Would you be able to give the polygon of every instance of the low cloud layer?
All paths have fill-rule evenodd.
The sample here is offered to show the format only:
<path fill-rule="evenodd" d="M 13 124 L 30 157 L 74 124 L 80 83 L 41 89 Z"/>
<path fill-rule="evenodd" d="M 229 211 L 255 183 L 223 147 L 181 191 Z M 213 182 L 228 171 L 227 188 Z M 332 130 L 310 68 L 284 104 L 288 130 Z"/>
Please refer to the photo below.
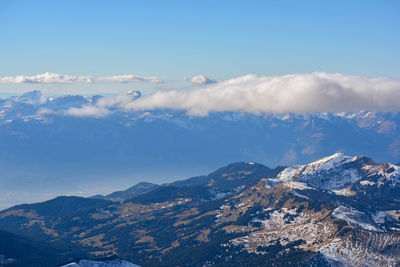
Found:
<path fill-rule="evenodd" d="M 62 84 L 83 83 L 104 82 L 127 83 L 140 83 L 138 82 L 147 83 L 145 82 L 153 83 L 162 83 L 163 81 L 156 77 L 144 77 L 132 74 L 106 77 L 98 77 L 98 78 L 87 76 L 76 76 L 46 72 L 46 73 L 30 76 L 26 76 L 22 75 L 14 76 L 0 77 L 0 83 L 6 84 L 7 83 L 21 83 L 44 84 Z"/>
<path fill-rule="evenodd" d="M 93 117 L 97 118 L 104 117 L 110 114 L 112 112 L 111 111 L 107 109 L 100 106 L 94 105 L 85 105 L 85 106 L 78 108 L 74 107 L 70 108 L 63 113 L 64 115 L 76 117 Z"/>
<path fill-rule="evenodd" d="M 294 74 L 279 76 L 267 76 L 247 75 L 216 83 L 193 88 L 189 90 L 180 90 L 158 91 L 152 95 L 140 97 L 140 94 L 131 93 L 114 97 L 104 97 L 94 104 L 89 104 L 81 108 L 73 108 L 65 112 L 66 115 L 99 117 L 106 116 L 115 111 L 128 111 L 162 109 L 186 110 L 189 115 L 196 116 L 206 116 L 211 112 L 235 111 L 252 113 L 256 114 L 269 113 L 283 114 L 288 113 L 329 112 L 346 111 L 350 112 L 363 110 L 380 111 L 400 111 L 400 80 L 380 77 L 373 78 L 316 72 L 309 74 Z"/>
<path fill-rule="evenodd" d="M 13 76 L 4 77 L 0 77 L 0 83 L 23 83 L 44 84 L 59 83 L 59 84 L 82 83 L 93 83 L 93 78 L 86 76 L 75 76 L 59 74 L 46 72 L 46 73 L 30 76 L 26 76 L 22 75 L 11 77 Z"/>
<path fill-rule="evenodd" d="M 192 77 L 189 81 L 194 84 L 201 84 L 201 85 L 217 83 L 217 80 L 211 79 L 203 75 L 200 75 Z"/>
<path fill-rule="evenodd" d="M 255 113 L 297 113 L 343 111 L 372 110 L 400 110 L 400 80 L 385 78 L 371 78 L 319 72 L 308 74 L 294 74 L 279 76 L 266 76 L 248 75 L 224 81 L 199 88 L 183 91 L 174 90 L 165 92 L 160 91 L 150 96 L 138 99 L 127 104 L 123 108 L 130 110 L 146 110 L 162 108 L 185 110 L 191 115 L 198 116 L 206 116 L 209 112 L 232 111 Z"/>

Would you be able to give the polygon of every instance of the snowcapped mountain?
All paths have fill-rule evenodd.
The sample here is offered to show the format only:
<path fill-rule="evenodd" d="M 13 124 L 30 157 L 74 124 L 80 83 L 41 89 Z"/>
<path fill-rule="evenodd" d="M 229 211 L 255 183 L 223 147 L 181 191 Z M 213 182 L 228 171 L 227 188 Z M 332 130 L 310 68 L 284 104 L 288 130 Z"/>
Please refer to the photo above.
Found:
<path fill-rule="evenodd" d="M 206 117 L 195 117 L 187 115 L 184 111 L 151 109 L 145 110 L 129 110 L 129 104 L 140 100 L 141 92 L 135 91 L 113 97 L 68 95 L 56 97 L 47 97 L 37 90 L 18 96 L 0 100 L 0 193 L 15 192 L 0 203 L 4 207 L 21 202 L 24 195 L 37 196 L 34 200 L 42 200 L 45 194 L 70 194 L 84 188 L 94 188 L 86 194 L 107 193 L 145 179 L 150 182 L 157 183 L 167 182 L 176 177 L 182 178 L 206 172 L 231 162 L 246 161 L 259 162 L 268 166 L 304 164 L 337 151 L 355 155 L 361 154 L 372 155 L 375 160 L 386 162 L 398 162 L 400 158 L 400 114 L 362 111 L 353 113 L 317 113 L 300 115 L 296 114 L 255 114 L 228 112 L 211 113 Z"/>
<path fill-rule="evenodd" d="M 378 187 L 386 183 L 396 184 L 400 184 L 400 167 L 392 164 L 377 164 L 369 158 L 362 156 L 351 157 L 347 156 L 342 153 L 336 153 L 336 154 L 323 158 L 306 165 L 298 165 L 286 168 L 275 179 L 271 179 L 272 182 L 303 182 L 310 186 L 320 189 L 331 190 L 337 194 L 344 193 L 351 194 L 342 189 L 357 182 L 361 185 L 378 185 Z"/>
<path fill-rule="evenodd" d="M 77 262 L 70 263 L 62 266 L 63 267 L 139 267 L 139 266 L 126 261 L 116 259 L 114 260 L 98 261 L 94 261 L 86 260 L 82 259 Z"/>
<path fill-rule="evenodd" d="M 241 162 L 227 165 L 209 174 L 158 186 L 152 190 L 139 192 L 133 198 L 122 201 L 75 197 L 60 197 L 40 203 L 15 206 L 0 212 L 0 229 L 46 241 L 50 244 L 65 244 L 64 250 L 78 258 L 85 258 L 82 253 L 93 259 L 108 257 L 116 257 L 145 266 L 209 266 L 213 265 L 236 266 L 240 265 L 275 266 L 285 264 L 290 266 L 397 266 L 400 262 L 400 176 L 399 167 L 388 163 L 377 163 L 365 156 L 348 156 L 342 153 L 337 153 L 306 164 L 274 169 L 252 162 Z M 80 263 L 66 266 L 85 266 Z"/>

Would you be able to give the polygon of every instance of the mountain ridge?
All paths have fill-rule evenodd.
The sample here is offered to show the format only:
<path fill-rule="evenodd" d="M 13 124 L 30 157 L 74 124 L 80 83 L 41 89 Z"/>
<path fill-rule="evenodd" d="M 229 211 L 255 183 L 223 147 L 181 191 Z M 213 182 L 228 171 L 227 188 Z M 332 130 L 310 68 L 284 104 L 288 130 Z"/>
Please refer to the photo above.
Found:
<path fill-rule="evenodd" d="M 58 214 L 40 212 L 39 205 L 16 207 L 0 212 L 0 228 L 27 234 L 32 237 L 45 237 L 50 242 L 57 242 L 61 239 L 77 246 L 93 258 L 116 256 L 143 266 L 162 266 L 166 265 L 197 266 L 218 264 L 227 266 L 253 264 L 261 265 L 282 264 L 309 266 L 335 266 L 342 264 L 353 266 L 396 266 L 400 261 L 397 251 L 400 250 L 400 175 L 395 165 L 376 163 L 366 156 L 347 156 L 343 154 L 335 154 L 304 165 L 283 167 L 274 171 L 262 165 L 243 162 L 225 166 L 203 177 L 202 184 L 180 181 L 179 186 L 167 184 L 123 202 L 102 201 L 65 216 Z M 327 187 L 324 178 L 334 181 L 334 186 Z M 357 179 L 342 174 L 348 173 L 358 173 Z M 214 189 L 210 183 L 212 177 L 218 180 Z M 244 183 L 239 188 L 229 178 Z M 77 199 L 72 198 L 71 205 Z"/>

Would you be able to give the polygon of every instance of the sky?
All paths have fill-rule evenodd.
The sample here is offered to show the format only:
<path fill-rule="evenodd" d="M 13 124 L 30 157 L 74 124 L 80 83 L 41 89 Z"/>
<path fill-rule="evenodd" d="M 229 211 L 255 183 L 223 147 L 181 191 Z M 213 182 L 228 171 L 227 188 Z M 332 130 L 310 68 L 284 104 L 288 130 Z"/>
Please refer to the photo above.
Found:
<path fill-rule="evenodd" d="M 160 91 L 189 89 L 194 86 L 232 79 L 250 74 L 261 76 L 283 76 L 288 74 L 322 72 L 371 77 L 387 77 L 395 80 L 400 79 L 400 1 L 234 1 L 117 1 L 62 1 L 38 1 L 0 0 L 0 94 L 16 94 L 35 89 L 54 94 L 74 93 L 87 94 L 117 94 L 132 89 L 139 89 L 148 94 Z M 63 83 L 52 79 L 51 72 L 63 76 Z M 65 75 L 71 76 L 72 80 L 65 79 Z M 92 82 L 83 82 L 87 77 Z M 14 79 L 21 75 L 23 79 Z"/>

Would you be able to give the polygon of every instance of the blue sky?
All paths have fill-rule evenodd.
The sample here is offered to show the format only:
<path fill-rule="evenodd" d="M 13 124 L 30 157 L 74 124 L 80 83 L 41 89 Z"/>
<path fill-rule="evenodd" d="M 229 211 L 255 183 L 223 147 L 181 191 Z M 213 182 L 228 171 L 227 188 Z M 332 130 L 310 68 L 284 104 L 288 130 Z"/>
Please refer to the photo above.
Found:
<path fill-rule="evenodd" d="M 105 92 L 116 93 L 134 87 L 142 87 L 148 90 L 171 88 L 181 88 L 190 85 L 183 78 L 202 74 L 208 77 L 222 80 L 251 73 L 265 76 L 320 71 L 375 77 L 380 75 L 400 79 L 400 1 L 214 1 L 17 1 L 1 0 L 0 8 L 0 76 L 34 75 L 46 72 L 97 77 L 128 74 L 159 77 L 167 82 L 163 84 L 116 84 L 110 83 L 54 85 L 33 84 L 0 84 L 0 92 L 17 92 L 35 89 L 44 89 L 77 92 Z"/>

